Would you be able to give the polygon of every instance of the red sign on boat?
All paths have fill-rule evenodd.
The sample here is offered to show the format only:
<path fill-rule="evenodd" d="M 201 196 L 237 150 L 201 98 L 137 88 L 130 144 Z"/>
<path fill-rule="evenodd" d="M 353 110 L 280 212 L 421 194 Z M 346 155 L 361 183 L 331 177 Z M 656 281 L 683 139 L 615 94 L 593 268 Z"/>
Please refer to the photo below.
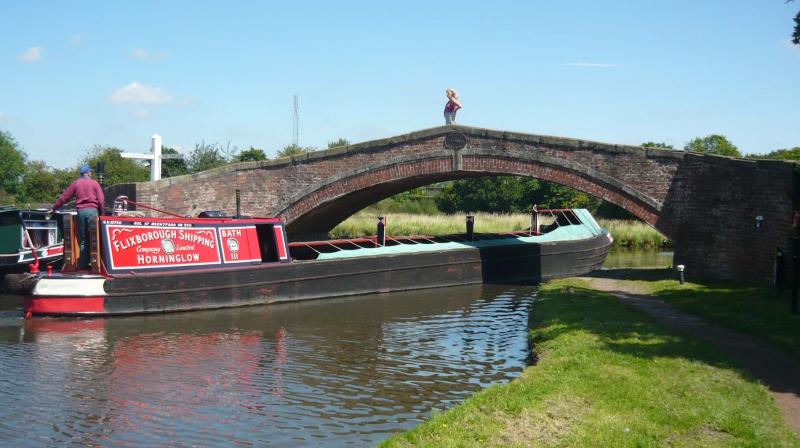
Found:
<path fill-rule="evenodd" d="M 259 251 L 258 238 L 256 226 L 232 227 L 219 227 L 220 236 L 222 242 L 223 256 L 225 264 L 236 263 L 240 263 L 261 262 L 261 255 Z"/>
<path fill-rule="evenodd" d="M 156 222 L 135 223 L 116 224 L 104 223 L 104 235 L 108 253 L 109 271 L 132 270 L 217 265 L 221 263 L 219 241 L 216 227 L 178 227 Z"/>

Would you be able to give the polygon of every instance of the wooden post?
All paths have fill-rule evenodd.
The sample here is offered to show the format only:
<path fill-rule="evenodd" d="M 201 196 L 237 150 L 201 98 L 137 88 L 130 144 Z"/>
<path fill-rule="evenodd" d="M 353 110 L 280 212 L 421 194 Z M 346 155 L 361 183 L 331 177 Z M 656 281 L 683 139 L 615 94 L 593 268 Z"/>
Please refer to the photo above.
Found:
<path fill-rule="evenodd" d="M 791 310 L 792 314 L 798 314 L 797 293 L 798 295 L 798 274 L 800 271 L 798 264 L 800 260 L 798 260 L 800 248 L 800 238 L 796 237 L 791 237 L 792 261 L 792 281 L 791 304 Z"/>

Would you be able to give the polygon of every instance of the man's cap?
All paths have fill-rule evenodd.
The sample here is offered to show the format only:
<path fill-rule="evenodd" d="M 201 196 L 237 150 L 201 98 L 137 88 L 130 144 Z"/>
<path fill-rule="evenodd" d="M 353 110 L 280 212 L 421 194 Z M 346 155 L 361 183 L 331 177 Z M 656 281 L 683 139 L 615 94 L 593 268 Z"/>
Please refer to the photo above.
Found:
<path fill-rule="evenodd" d="M 91 172 L 92 170 L 89 164 L 83 164 L 80 168 L 80 174 L 82 175 Z"/>

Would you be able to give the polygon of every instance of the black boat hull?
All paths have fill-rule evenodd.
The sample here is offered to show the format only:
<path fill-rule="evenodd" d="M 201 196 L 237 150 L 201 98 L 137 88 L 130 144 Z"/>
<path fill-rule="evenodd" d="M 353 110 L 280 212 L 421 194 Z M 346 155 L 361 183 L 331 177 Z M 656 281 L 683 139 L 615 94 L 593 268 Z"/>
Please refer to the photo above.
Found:
<path fill-rule="evenodd" d="M 553 278 L 579 275 L 601 268 L 611 244 L 609 236 L 604 233 L 585 240 L 521 244 L 406 254 L 291 262 L 239 268 L 160 274 L 118 275 L 109 279 L 93 279 L 102 282 L 101 294 L 66 288 L 56 294 L 39 295 L 34 284 L 25 302 L 26 312 L 38 315 L 112 315 L 172 312 L 265 304 L 283 302 L 489 282 L 516 282 L 535 283 Z"/>

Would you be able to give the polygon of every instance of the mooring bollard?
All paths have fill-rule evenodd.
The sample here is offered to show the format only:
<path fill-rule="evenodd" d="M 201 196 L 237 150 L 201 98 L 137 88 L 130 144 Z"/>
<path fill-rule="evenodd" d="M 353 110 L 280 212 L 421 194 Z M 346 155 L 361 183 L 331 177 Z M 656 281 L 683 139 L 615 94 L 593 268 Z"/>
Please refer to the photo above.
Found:
<path fill-rule="evenodd" d="M 376 242 L 378 246 L 385 246 L 386 235 L 385 231 L 386 223 L 384 217 L 378 217 L 376 236 Z"/>
<path fill-rule="evenodd" d="M 472 215 L 467 215 L 466 218 L 466 233 L 467 237 L 470 241 L 474 240 L 474 216 Z"/>
<path fill-rule="evenodd" d="M 685 280 L 684 276 L 685 266 L 681 264 L 676 266 L 677 271 L 679 276 L 679 283 L 684 285 L 685 281 Z"/>

